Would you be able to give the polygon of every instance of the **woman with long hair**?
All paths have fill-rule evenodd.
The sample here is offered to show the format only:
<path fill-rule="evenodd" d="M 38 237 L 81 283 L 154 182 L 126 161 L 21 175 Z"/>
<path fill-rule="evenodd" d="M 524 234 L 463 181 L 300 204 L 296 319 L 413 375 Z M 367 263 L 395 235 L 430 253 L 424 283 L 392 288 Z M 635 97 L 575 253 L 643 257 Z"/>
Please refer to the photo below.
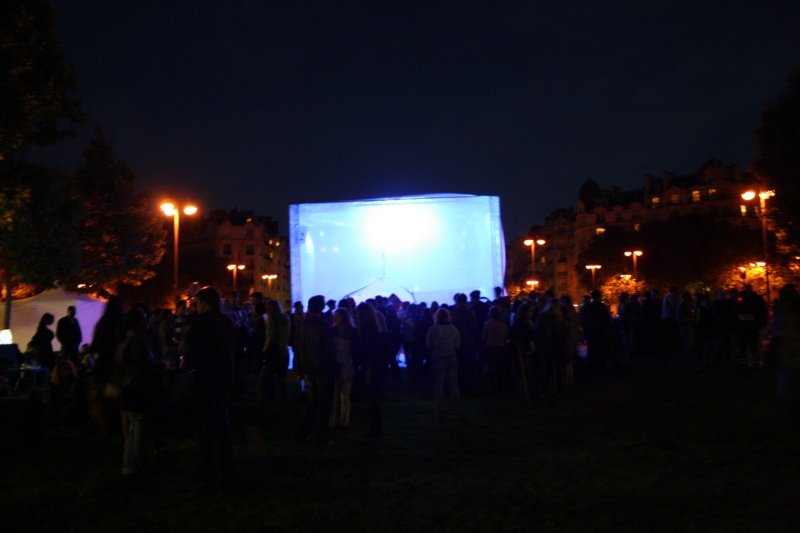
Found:
<path fill-rule="evenodd" d="M 460 345 L 460 335 L 458 330 L 451 322 L 449 311 L 445 308 L 439 308 L 435 315 L 435 321 L 428 331 L 426 337 L 426 347 L 430 350 L 435 381 L 434 394 L 437 413 L 440 413 L 443 406 L 444 396 L 444 383 L 447 378 L 450 393 L 451 401 L 456 402 L 460 397 L 458 382 L 458 363 L 457 352 Z"/>

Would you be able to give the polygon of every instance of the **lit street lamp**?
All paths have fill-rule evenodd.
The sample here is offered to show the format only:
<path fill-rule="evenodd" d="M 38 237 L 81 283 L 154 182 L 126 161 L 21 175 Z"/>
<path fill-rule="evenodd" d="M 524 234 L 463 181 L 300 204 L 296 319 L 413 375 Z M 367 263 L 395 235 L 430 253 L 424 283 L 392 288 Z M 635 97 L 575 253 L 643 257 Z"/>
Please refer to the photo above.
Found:
<path fill-rule="evenodd" d="M 535 290 L 539 283 L 539 281 L 537 280 L 527 280 L 526 283 L 531 289 L 531 290 Z"/>
<path fill-rule="evenodd" d="M 523 241 L 523 244 L 530 247 L 531 253 L 531 273 L 535 275 L 535 266 L 536 268 L 535 255 L 536 245 L 542 246 L 542 245 L 546 244 L 546 240 L 540 238 L 538 239 L 530 238 Z"/>
<path fill-rule="evenodd" d="M 178 286 L 179 258 L 179 240 L 180 210 L 173 202 L 163 202 L 160 207 L 163 213 L 167 216 L 173 217 L 173 223 L 174 229 L 173 233 L 174 247 L 173 253 L 174 257 L 173 268 L 173 302 L 176 306 L 179 299 Z M 198 209 L 196 206 L 190 204 L 183 207 L 183 213 L 190 216 L 197 213 Z"/>
<path fill-rule="evenodd" d="M 637 258 L 643 255 L 643 251 L 639 250 L 634 250 L 632 251 L 625 251 L 624 254 L 627 257 L 632 257 L 633 263 L 633 278 L 636 279 L 638 278 L 637 269 Z"/>
<path fill-rule="evenodd" d="M 278 275 L 276 274 L 265 274 L 261 276 L 263 280 L 267 280 L 268 286 L 268 291 L 270 296 L 272 296 L 272 281 L 278 277 Z"/>
<path fill-rule="evenodd" d="M 771 304 L 771 295 L 769 273 L 769 255 L 766 222 L 766 200 L 776 195 L 773 190 L 759 190 L 758 192 L 750 190 L 741 194 L 742 199 L 746 201 L 752 201 L 757 195 L 759 199 L 759 216 L 761 221 L 762 231 L 762 239 L 764 259 L 764 267 L 767 298 L 767 303 Z"/>
<path fill-rule="evenodd" d="M 592 264 L 590 265 L 586 265 L 585 268 L 591 271 L 592 279 L 592 288 L 594 288 L 596 284 L 596 272 L 597 270 L 602 268 L 601 265 L 597 264 Z"/>
<path fill-rule="evenodd" d="M 237 271 L 245 269 L 245 265 L 241 264 L 229 264 L 226 268 L 232 272 L 233 291 L 237 291 Z"/>

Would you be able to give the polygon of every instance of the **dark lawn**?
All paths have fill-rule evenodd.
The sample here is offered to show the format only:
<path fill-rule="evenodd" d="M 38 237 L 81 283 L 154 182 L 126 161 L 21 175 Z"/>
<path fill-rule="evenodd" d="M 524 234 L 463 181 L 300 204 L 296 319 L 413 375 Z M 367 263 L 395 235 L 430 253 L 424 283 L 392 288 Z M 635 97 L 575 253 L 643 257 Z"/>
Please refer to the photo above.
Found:
<path fill-rule="evenodd" d="M 98 437 L 73 429 L 50 430 L 41 450 L 6 454 L 2 468 L 3 531 L 216 531 L 239 530 L 415 531 L 647 530 L 787 531 L 800 529 L 800 437 L 790 430 L 774 396 L 774 371 L 731 368 L 700 371 L 653 369 L 599 379 L 582 379 L 567 397 L 535 400 L 530 404 L 514 400 L 466 399 L 440 420 L 433 415 L 431 393 L 392 388 L 383 406 L 384 436 L 377 442 L 362 439 L 367 417 L 363 405 L 355 403 L 352 428 L 334 433 L 334 444 L 323 446 L 292 439 L 292 428 L 302 406 L 296 398 L 284 408 L 270 407 L 265 423 L 257 423 L 248 394 L 240 397 L 234 414 L 237 487 L 208 497 L 193 492 L 193 442 L 174 430 L 167 453 L 153 457 L 148 477 L 135 487 L 125 489 L 119 472 L 122 449 L 121 437 Z"/>

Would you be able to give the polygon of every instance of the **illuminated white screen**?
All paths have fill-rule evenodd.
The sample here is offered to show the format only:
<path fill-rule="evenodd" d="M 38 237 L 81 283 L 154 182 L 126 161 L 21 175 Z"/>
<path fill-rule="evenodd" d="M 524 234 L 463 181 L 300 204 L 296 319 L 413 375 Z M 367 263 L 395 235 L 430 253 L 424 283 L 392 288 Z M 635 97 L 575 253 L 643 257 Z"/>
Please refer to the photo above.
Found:
<path fill-rule="evenodd" d="M 403 300 L 451 302 L 455 292 L 468 293 L 476 288 L 484 295 L 491 296 L 495 286 L 502 286 L 505 265 L 504 246 L 498 197 L 489 196 L 451 195 L 430 195 L 345 202 L 290 205 L 289 217 L 291 246 L 292 300 L 306 303 L 309 297 L 318 294 L 337 300 L 349 295 L 360 301 L 373 296 L 396 294 Z"/>

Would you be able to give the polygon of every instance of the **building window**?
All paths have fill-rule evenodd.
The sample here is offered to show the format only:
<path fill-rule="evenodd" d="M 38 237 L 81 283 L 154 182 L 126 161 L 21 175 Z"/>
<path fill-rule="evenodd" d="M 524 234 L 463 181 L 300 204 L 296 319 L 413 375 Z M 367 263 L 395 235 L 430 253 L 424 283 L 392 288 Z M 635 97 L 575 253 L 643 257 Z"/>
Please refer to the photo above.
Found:
<path fill-rule="evenodd" d="M 248 256 L 254 255 L 254 246 L 251 244 L 247 244 L 245 250 L 246 255 L 250 255 Z"/>
<path fill-rule="evenodd" d="M 692 201 L 695 202 L 699 202 L 701 199 L 701 194 L 699 190 L 693 190 L 691 194 L 692 196 Z"/>
<path fill-rule="evenodd" d="M 670 200 L 672 204 L 676 204 L 680 203 L 680 198 L 679 194 L 672 194 L 670 198 Z"/>
<path fill-rule="evenodd" d="M 708 195 L 711 197 L 715 196 L 717 192 L 717 189 L 713 188 L 709 188 L 708 191 Z"/>
<path fill-rule="evenodd" d="M 740 212 L 743 217 L 747 215 L 747 206 L 745 205 L 740 205 Z"/>
<path fill-rule="evenodd" d="M 253 229 L 251 228 L 247 228 L 246 231 L 246 238 L 252 239 L 253 237 Z"/>
<path fill-rule="evenodd" d="M 602 227 L 599 227 L 595 229 L 596 235 L 601 235 L 605 233 L 606 229 Z"/>
<path fill-rule="evenodd" d="M 568 290 L 568 283 L 564 281 L 563 281 L 559 283 L 559 289 L 560 291 L 565 292 Z"/>
<path fill-rule="evenodd" d="M 225 243 L 227 244 L 223 244 L 223 248 L 222 253 L 223 256 L 230 256 L 231 254 L 231 244 L 229 243 Z"/>
<path fill-rule="evenodd" d="M 557 274 L 557 278 L 560 280 L 562 280 L 567 279 L 567 272 L 563 271 L 559 271 Z"/>
<path fill-rule="evenodd" d="M 661 199 L 657 196 L 655 196 L 651 198 L 651 205 L 654 207 L 658 207 L 660 204 Z"/>
<path fill-rule="evenodd" d="M 566 255 L 562 254 L 557 258 L 557 262 L 560 263 L 566 263 L 567 261 Z"/>
<path fill-rule="evenodd" d="M 641 230 L 641 223 L 635 223 L 633 227 L 635 232 L 636 230 L 637 232 Z"/>

